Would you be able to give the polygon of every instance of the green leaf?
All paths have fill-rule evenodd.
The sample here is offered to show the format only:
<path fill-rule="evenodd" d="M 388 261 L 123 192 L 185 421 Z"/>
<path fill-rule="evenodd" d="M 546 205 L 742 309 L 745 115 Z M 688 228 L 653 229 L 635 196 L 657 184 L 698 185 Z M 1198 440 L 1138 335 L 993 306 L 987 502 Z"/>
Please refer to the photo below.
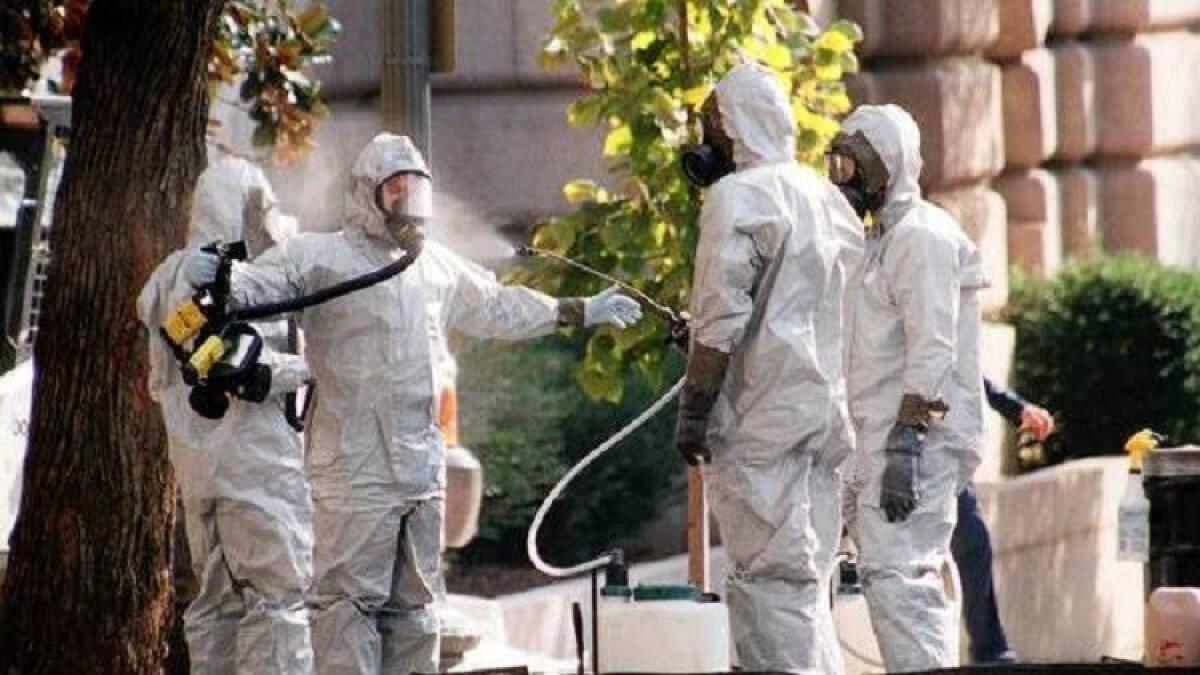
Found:
<path fill-rule="evenodd" d="M 712 89 L 712 84 L 701 84 L 688 89 L 682 93 L 682 101 L 691 107 L 698 108 L 705 102 Z"/>
<path fill-rule="evenodd" d="M 776 43 L 766 46 L 763 51 L 762 56 L 764 64 L 773 69 L 779 71 L 786 71 L 791 65 L 791 51 L 784 45 Z"/>
<path fill-rule="evenodd" d="M 305 33 L 310 34 L 315 33 L 322 28 L 329 18 L 327 7 L 323 4 L 315 4 L 301 11 L 296 18 L 300 28 Z"/>
<path fill-rule="evenodd" d="M 603 154 L 609 157 L 620 155 L 628 150 L 632 142 L 632 131 L 628 125 L 623 124 L 609 132 L 604 143 Z"/>
<path fill-rule="evenodd" d="M 609 7 L 602 9 L 597 13 L 597 17 L 601 31 L 608 33 L 617 33 L 628 29 L 630 25 L 630 18 L 628 10 L 619 6 L 617 7 Z"/>
<path fill-rule="evenodd" d="M 599 188 L 598 184 L 591 180 L 583 179 L 577 179 L 566 184 L 563 188 L 563 194 L 569 203 L 574 204 L 595 198 Z"/>
<path fill-rule="evenodd" d="M 838 20 L 829 27 L 829 31 L 837 32 L 845 36 L 851 42 L 855 44 L 861 42 L 864 38 L 862 30 L 856 23 L 846 20 Z"/>
<path fill-rule="evenodd" d="M 579 127 L 592 125 L 598 121 L 603 104 L 603 100 L 598 97 L 589 97 L 574 102 L 568 107 L 567 114 L 568 122 L 573 126 Z"/>
<path fill-rule="evenodd" d="M 834 30 L 829 30 L 824 33 L 816 40 L 815 45 L 819 50 L 830 50 L 836 52 L 844 52 L 853 50 L 854 41 L 842 32 Z"/>
<path fill-rule="evenodd" d="M 646 49 L 652 45 L 659 37 L 653 32 L 649 31 L 643 31 L 638 33 L 632 38 L 630 46 L 635 51 L 641 51 Z"/>

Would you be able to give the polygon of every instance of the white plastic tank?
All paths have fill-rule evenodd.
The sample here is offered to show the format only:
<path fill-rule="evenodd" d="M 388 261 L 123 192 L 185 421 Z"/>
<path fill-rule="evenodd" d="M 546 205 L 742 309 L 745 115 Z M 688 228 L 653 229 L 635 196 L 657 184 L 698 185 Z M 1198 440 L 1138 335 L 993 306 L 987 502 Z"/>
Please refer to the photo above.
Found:
<path fill-rule="evenodd" d="M 1194 588 L 1160 587 L 1153 591 L 1147 604 L 1145 622 L 1145 665 L 1156 667 L 1200 667 L 1200 589 Z"/>
<path fill-rule="evenodd" d="M 690 586 L 639 586 L 631 599 L 609 597 L 602 600 L 598 612 L 598 647 L 600 673 L 644 672 L 669 673 L 727 672 L 731 665 L 731 640 L 728 611 L 723 603 L 697 598 Z"/>

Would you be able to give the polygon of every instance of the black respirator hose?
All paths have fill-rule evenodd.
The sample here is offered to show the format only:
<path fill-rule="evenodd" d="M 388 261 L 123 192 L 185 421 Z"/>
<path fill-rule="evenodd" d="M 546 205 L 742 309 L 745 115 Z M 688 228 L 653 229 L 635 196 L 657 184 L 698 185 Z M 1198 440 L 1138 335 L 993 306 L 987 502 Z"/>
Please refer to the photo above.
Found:
<path fill-rule="evenodd" d="M 404 256 L 396 261 L 374 271 L 301 297 L 283 301 L 238 309 L 227 312 L 227 320 L 231 322 L 238 321 L 255 321 L 312 307 L 380 283 L 401 273 L 415 262 L 422 248 L 417 246 L 412 250 L 406 252 Z"/>

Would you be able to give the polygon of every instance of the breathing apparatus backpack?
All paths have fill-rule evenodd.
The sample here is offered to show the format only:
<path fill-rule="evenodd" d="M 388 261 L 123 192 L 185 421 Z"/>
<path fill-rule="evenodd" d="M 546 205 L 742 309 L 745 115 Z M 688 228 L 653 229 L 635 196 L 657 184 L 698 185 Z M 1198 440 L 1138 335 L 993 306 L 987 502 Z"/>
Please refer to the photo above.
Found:
<path fill-rule="evenodd" d="M 170 314 L 160 327 L 159 332 L 179 362 L 183 381 L 191 387 L 189 403 L 195 412 L 208 419 L 221 419 L 228 409 L 230 396 L 257 403 L 263 402 L 270 393 L 271 375 L 269 366 L 258 362 L 263 350 L 263 338 L 249 322 L 265 319 L 315 306 L 385 281 L 407 269 L 417 259 L 423 247 L 423 236 L 416 230 L 401 243 L 406 253 L 403 257 L 374 271 L 299 298 L 234 310 L 229 310 L 230 282 L 233 262 L 247 260 L 247 250 L 244 242 L 215 242 L 200 249 L 218 257 L 217 273 L 212 283 L 202 287 Z M 300 426 L 289 406 L 288 421 L 299 430 Z"/>

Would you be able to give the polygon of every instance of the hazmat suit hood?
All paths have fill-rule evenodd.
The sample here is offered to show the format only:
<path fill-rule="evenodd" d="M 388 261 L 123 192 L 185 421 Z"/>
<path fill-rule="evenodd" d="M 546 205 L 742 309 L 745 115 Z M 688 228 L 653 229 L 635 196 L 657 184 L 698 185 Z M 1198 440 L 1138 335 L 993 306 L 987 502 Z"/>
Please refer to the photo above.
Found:
<path fill-rule="evenodd" d="M 790 103 L 779 81 L 771 71 L 757 64 L 740 64 L 728 72 L 716 86 L 715 93 L 725 132 L 733 142 L 733 160 L 738 170 L 742 170 L 768 164 L 792 161 L 794 156 L 795 135 Z"/>
<path fill-rule="evenodd" d="M 909 113 L 895 105 L 890 104 L 878 106 L 862 106 L 855 110 L 843 123 L 843 132 L 849 135 L 861 131 L 884 163 L 889 175 L 884 205 L 878 215 L 884 226 L 892 226 L 899 222 L 914 204 L 921 200 L 919 180 L 923 165 L 920 150 L 920 133 L 916 123 Z"/>
<path fill-rule="evenodd" d="M 218 240 L 228 242 L 246 239 L 253 256 L 295 234 L 298 228 L 295 219 L 282 213 L 270 184 L 261 169 L 253 163 L 215 148 L 210 148 L 208 168 L 200 175 L 195 188 L 187 244 L 189 248 L 202 246 Z"/>
<path fill-rule="evenodd" d="M 386 215 L 376 202 L 376 191 L 383 182 L 399 173 L 416 173 L 428 179 L 431 175 L 423 156 L 408 137 L 387 133 L 379 133 L 362 151 L 352 166 L 350 182 L 345 203 L 345 228 L 348 234 L 368 235 L 372 239 L 391 243 L 392 239 L 386 224 Z"/>

